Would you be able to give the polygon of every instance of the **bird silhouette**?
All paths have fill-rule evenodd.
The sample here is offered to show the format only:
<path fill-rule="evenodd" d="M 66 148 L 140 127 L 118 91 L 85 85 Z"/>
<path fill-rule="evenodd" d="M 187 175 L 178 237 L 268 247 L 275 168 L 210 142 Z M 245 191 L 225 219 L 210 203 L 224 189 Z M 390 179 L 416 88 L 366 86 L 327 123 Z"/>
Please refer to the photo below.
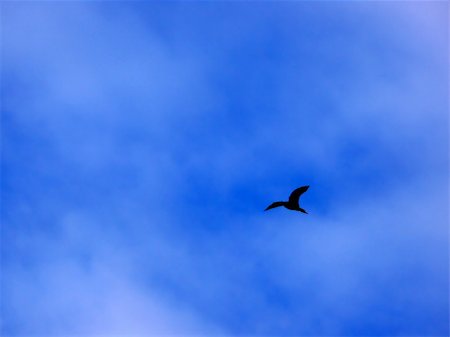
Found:
<path fill-rule="evenodd" d="M 265 210 L 266 211 L 271 209 L 277 207 L 283 206 L 288 209 L 302 212 L 308 214 L 304 209 L 299 206 L 299 199 L 302 194 L 308 190 L 309 186 L 308 184 L 307 186 L 303 186 L 296 189 L 290 194 L 289 199 L 288 201 L 278 201 L 274 202 L 268 206 Z"/>

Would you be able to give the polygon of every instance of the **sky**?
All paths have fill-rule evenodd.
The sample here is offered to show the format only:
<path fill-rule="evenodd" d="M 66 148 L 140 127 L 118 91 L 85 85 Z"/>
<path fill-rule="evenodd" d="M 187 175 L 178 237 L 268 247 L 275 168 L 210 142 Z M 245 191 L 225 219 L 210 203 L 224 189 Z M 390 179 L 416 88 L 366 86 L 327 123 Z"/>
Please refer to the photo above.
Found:
<path fill-rule="evenodd" d="M 428 1 L 281 1 L 104 2 L 98 1 L 4 1 L 1 5 L 1 336 L 445 336 L 449 335 L 449 94 L 448 1 Z M 293 189 L 303 185 L 311 185 L 300 201 L 309 215 L 280 208 L 263 211 L 272 201 L 285 200 Z"/>

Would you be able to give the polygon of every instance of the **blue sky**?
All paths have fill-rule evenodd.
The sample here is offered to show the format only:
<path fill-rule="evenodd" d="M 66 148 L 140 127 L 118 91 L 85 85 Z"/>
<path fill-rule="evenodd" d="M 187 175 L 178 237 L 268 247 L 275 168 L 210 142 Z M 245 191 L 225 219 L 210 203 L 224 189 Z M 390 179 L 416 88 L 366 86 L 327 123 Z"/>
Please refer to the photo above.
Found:
<path fill-rule="evenodd" d="M 1 220 L 2 336 L 192 335 L 317 336 L 445 336 L 449 334 L 448 177 L 448 2 L 84 2 L 2 2 Z M 309 215 L 278 209 L 262 212 L 270 202 L 286 198 L 294 187 L 312 185 L 301 201 Z"/>

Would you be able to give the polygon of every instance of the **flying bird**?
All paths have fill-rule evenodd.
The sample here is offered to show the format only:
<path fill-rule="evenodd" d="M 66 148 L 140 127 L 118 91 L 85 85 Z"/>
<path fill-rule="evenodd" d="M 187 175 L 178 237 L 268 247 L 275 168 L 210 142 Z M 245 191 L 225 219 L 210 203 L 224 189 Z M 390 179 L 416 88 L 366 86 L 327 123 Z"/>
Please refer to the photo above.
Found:
<path fill-rule="evenodd" d="M 309 186 L 308 184 L 307 186 L 303 186 L 296 189 L 290 194 L 289 199 L 288 201 L 278 201 L 274 202 L 268 206 L 265 210 L 266 211 L 271 209 L 277 207 L 283 206 L 288 209 L 302 212 L 308 214 L 304 209 L 299 206 L 299 199 L 302 194 L 308 190 Z"/>

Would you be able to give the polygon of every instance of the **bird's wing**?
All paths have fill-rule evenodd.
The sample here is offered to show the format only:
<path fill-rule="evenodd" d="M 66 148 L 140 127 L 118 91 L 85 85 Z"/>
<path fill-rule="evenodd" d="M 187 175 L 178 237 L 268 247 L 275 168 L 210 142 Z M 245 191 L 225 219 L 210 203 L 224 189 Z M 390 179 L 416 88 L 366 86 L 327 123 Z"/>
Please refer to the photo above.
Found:
<path fill-rule="evenodd" d="M 273 208 L 277 207 L 282 206 L 286 203 L 285 202 L 279 201 L 275 202 L 274 202 L 268 206 L 265 210 L 266 211 Z"/>
<path fill-rule="evenodd" d="M 308 190 L 309 186 L 308 184 L 307 186 L 303 186 L 296 189 L 290 194 L 289 199 L 289 203 L 298 203 L 301 195 Z"/>

